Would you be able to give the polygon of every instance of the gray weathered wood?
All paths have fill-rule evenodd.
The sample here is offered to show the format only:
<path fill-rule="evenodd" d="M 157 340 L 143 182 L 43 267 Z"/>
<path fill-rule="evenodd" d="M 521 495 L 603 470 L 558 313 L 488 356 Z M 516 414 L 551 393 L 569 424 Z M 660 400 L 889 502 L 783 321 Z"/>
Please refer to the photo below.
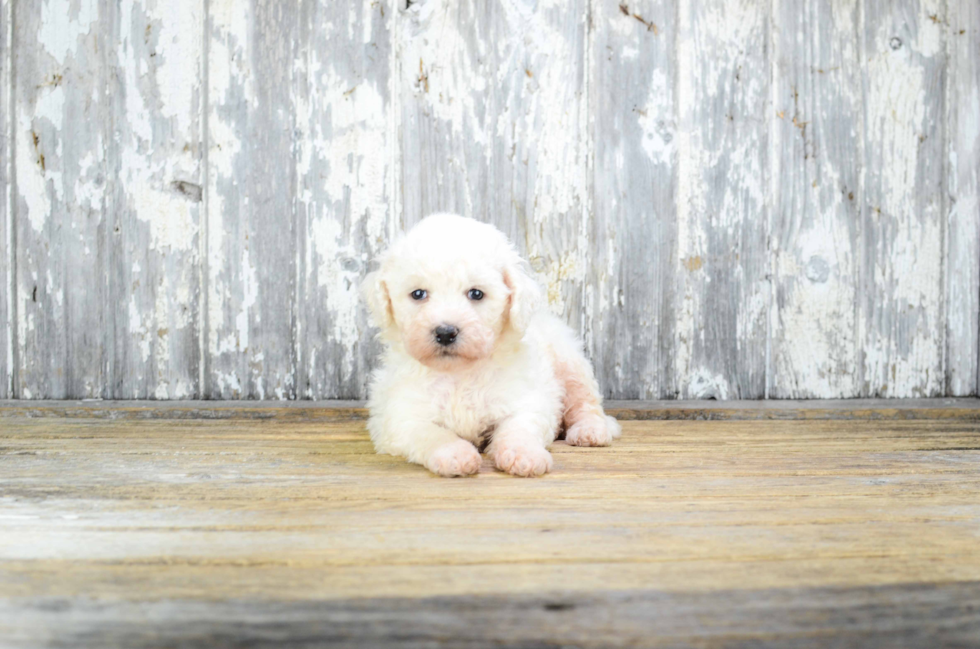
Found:
<path fill-rule="evenodd" d="M 107 219 L 111 255 L 107 323 L 113 333 L 109 341 L 110 381 L 105 392 L 113 398 L 181 399 L 199 395 L 199 333 L 200 261 L 198 239 L 202 216 L 202 118 L 201 111 L 204 4 L 201 0 L 123 0 L 110 6 L 114 16 L 109 42 L 114 44 L 110 61 L 115 71 L 108 90 L 113 102 L 113 132 L 109 140 L 108 176 L 114 180 Z"/>
<path fill-rule="evenodd" d="M 398 177 L 402 227 L 408 228 L 429 212 L 450 210 L 496 224 L 528 258 L 547 290 L 553 308 L 577 329 L 582 329 L 587 312 L 583 305 L 584 286 L 592 264 L 588 212 L 586 63 L 587 3 L 583 0 L 551 5 L 524 0 L 502 3 L 479 0 L 458 3 L 435 1 L 414 4 L 401 14 L 398 41 L 399 130 L 401 134 Z"/>
<path fill-rule="evenodd" d="M 959 581 L 934 585 L 896 584 L 856 587 L 735 589 L 712 592 L 659 590 L 652 586 L 643 590 L 582 593 L 570 592 L 557 583 L 552 592 L 514 595 L 472 595 L 423 598 L 359 598 L 355 599 L 268 601 L 251 594 L 227 603 L 206 603 L 187 597 L 175 601 L 95 603 L 78 597 L 68 601 L 40 598 L 0 603 L 0 619 L 7 620 L 9 649 L 34 649 L 40 641 L 45 646 L 102 649 L 155 649 L 161 646 L 273 649 L 285 647 L 414 648 L 453 646 L 481 649 L 566 646 L 583 648 L 707 646 L 730 649 L 740 648 L 832 646 L 839 649 L 973 647 L 980 632 L 980 581 Z"/>
<path fill-rule="evenodd" d="M 487 202 L 491 209 L 486 218 L 511 235 L 528 260 L 546 291 L 551 309 L 579 331 L 586 325 L 585 292 L 595 247 L 589 222 L 588 125 L 588 44 L 588 2 L 581 0 L 551 3 L 522 0 L 515 2 L 490 2 L 487 9 L 488 74 L 487 82 L 492 110 L 487 131 L 490 175 Z"/>
<path fill-rule="evenodd" d="M 768 5 L 761 3 L 679 0 L 676 51 L 678 141 L 677 240 L 675 263 L 674 332 L 675 392 L 683 398 L 760 398 L 765 396 L 767 334 L 770 301 L 766 188 L 769 108 Z"/>
<path fill-rule="evenodd" d="M 861 394 L 860 379 L 861 347 L 858 342 L 857 275 L 860 253 L 861 162 L 859 155 L 863 133 L 859 19 L 861 10 L 857 1 L 831 4 L 817 0 L 781 0 L 774 3 L 773 108 L 766 118 L 772 125 L 772 230 L 770 243 L 774 297 L 772 308 L 770 398 L 850 398 Z"/>
<path fill-rule="evenodd" d="M 623 438 L 604 450 L 553 444 L 554 473 L 531 482 L 495 471 L 487 461 L 471 479 L 443 480 L 398 458 L 374 453 L 363 420 L 333 422 L 287 417 L 274 421 L 113 420 L 5 417 L 0 429 L 0 646 L 7 647 L 141 647 L 504 646 L 975 647 L 980 629 L 980 421 L 625 421 Z M 223 404 L 232 408 L 296 413 L 306 405 Z M 773 409 L 769 403 L 740 404 L 746 412 Z M 152 403 L 149 407 L 179 411 L 182 405 Z M 800 410 L 820 410 L 823 404 L 807 403 Z M 876 402 L 885 413 L 892 402 Z"/>
<path fill-rule="evenodd" d="M 359 284 L 371 261 L 386 246 L 392 218 L 390 203 L 395 143 L 390 133 L 391 25 L 398 10 L 393 3 L 368 0 L 304 0 L 301 4 L 295 82 L 297 133 L 297 242 L 299 271 L 297 353 L 298 396 L 305 398 L 354 398 L 364 395 L 372 363 L 379 351 L 360 299 Z"/>
<path fill-rule="evenodd" d="M 588 238 L 592 241 L 584 315 L 588 324 L 586 339 L 605 395 L 621 398 L 659 398 L 677 396 L 674 344 L 675 310 L 676 237 L 675 198 L 677 178 L 676 65 L 675 50 L 678 34 L 674 3 L 659 0 L 624 2 L 603 0 L 594 4 L 590 86 L 594 156 L 593 218 Z M 610 345 L 612 340 L 630 343 Z"/>
<path fill-rule="evenodd" d="M 398 95 L 399 166 L 397 170 L 398 215 L 402 229 L 407 229 L 429 213 L 436 211 L 453 211 L 485 221 L 491 220 L 500 199 L 489 191 L 493 170 L 488 162 L 492 157 L 494 110 L 493 42 L 480 37 L 490 29 L 491 13 L 498 4 L 479 0 L 446 1 L 431 0 L 412 4 L 400 15 L 395 31 L 397 64 L 395 88 Z M 506 232 L 519 241 L 523 239 L 519 231 L 509 227 Z"/>
<path fill-rule="evenodd" d="M 14 125 L 16 178 L 14 227 L 16 235 L 16 381 L 14 395 L 23 398 L 103 397 L 108 393 L 106 338 L 111 335 L 107 288 L 108 249 L 112 237 L 107 196 L 107 151 L 111 137 L 111 104 L 106 91 L 112 74 L 109 5 L 91 0 L 72 3 L 13 0 L 15 85 Z"/>
<path fill-rule="evenodd" d="M 295 138 L 295 108 L 293 85 L 299 13 L 296 5 L 272 0 L 210 0 L 208 21 L 208 112 L 207 255 L 206 340 L 208 356 L 203 394 L 211 398 L 296 398 L 297 257 Z"/>
<path fill-rule="evenodd" d="M 603 404 L 607 413 L 623 421 L 652 420 L 729 420 L 733 421 L 758 420 L 845 420 L 858 421 L 923 420 L 980 421 L 980 398 L 945 398 L 938 399 L 756 400 L 749 401 L 623 400 L 608 400 Z M 243 420 L 327 422 L 365 420 L 369 416 L 365 401 L 334 400 L 328 401 L 166 401 L 44 401 L 0 400 L 0 419 L 27 418 L 139 420 L 171 419 L 176 420 Z"/>
<path fill-rule="evenodd" d="M 12 171 L 10 138 L 12 131 L 10 104 L 11 92 L 12 51 L 10 47 L 12 1 L 0 0 L 0 289 L 3 293 L 0 297 L 0 398 L 10 399 L 13 381 L 12 372 L 13 367 L 12 330 L 14 322 L 12 310 L 14 289 L 13 280 L 13 254 L 11 221 Z"/>
<path fill-rule="evenodd" d="M 944 300 L 943 259 L 945 210 L 943 173 L 946 150 L 943 144 L 945 117 L 942 104 L 946 80 L 943 41 L 943 3 L 936 0 L 863 0 L 861 11 L 862 75 L 865 123 L 861 150 L 864 184 L 861 201 L 859 342 L 863 358 L 861 369 L 861 395 L 919 397 L 942 395 L 944 388 L 943 364 L 946 315 Z"/>
<path fill-rule="evenodd" d="M 946 51 L 948 59 L 946 149 L 947 160 L 946 185 L 949 194 L 946 272 L 947 361 L 946 372 L 946 391 L 950 396 L 977 394 L 980 317 L 980 2 L 950 0 L 947 5 L 946 28 Z"/>
<path fill-rule="evenodd" d="M 360 279 L 392 237 L 434 210 L 452 210 L 494 223 L 510 235 L 538 273 L 555 310 L 582 335 L 608 398 L 903 397 L 977 394 L 980 366 L 980 11 L 975 0 L 786 0 L 765 3 L 623 0 L 534 1 L 270 0 L 0 0 L 0 287 L 0 398 L 362 398 L 378 349 L 357 294 Z"/>

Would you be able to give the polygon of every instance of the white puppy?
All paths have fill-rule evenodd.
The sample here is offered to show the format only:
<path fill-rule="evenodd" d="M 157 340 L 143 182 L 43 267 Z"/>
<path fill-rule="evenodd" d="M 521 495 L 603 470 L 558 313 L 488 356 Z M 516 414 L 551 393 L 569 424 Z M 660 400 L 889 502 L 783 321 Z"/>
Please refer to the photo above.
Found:
<path fill-rule="evenodd" d="M 377 452 L 402 456 L 444 477 L 477 473 L 482 462 L 478 447 L 488 443 L 487 451 L 497 468 L 522 477 L 545 474 L 553 464 L 548 448 L 564 425 L 568 444 L 583 446 L 606 446 L 621 433 L 617 421 L 605 415 L 595 376 L 573 332 L 544 307 L 541 289 L 530 276 L 526 265 L 503 234 L 493 226 L 451 214 L 434 214 L 424 219 L 382 257 L 379 270 L 368 275 L 363 284 L 365 300 L 387 346 L 381 367 L 373 374 L 370 392 L 368 427 Z"/>

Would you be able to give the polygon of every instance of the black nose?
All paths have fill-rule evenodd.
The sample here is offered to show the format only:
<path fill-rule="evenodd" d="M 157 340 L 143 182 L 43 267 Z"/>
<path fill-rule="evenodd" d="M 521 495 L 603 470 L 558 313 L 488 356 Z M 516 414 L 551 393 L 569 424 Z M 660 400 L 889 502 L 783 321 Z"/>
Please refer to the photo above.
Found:
<path fill-rule="evenodd" d="M 435 330 L 435 338 L 440 345 L 447 346 L 453 344 L 459 332 L 458 328 L 453 325 L 439 325 Z"/>

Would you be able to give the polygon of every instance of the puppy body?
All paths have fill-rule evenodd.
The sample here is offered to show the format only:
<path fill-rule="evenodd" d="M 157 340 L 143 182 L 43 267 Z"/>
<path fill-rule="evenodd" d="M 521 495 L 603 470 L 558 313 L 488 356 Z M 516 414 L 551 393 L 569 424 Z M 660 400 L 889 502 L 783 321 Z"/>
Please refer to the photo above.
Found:
<path fill-rule="evenodd" d="M 569 444 L 604 446 L 620 433 L 618 423 L 603 414 L 599 391 L 591 368 L 572 330 L 543 307 L 541 291 L 504 235 L 491 226 L 453 215 L 439 214 L 426 218 L 383 257 L 380 270 L 368 276 L 363 287 L 369 307 L 387 345 L 380 368 L 373 374 L 370 392 L 368 426 L 377 452 L 402 456 L 443 476 L 477 473 L 482 462 L 477 448 L 489 439 L 487 451 L 498 469 L 525 476 L 540 475 L 551 469 L 551 457 L 547 450 L 564 424 Z"/>

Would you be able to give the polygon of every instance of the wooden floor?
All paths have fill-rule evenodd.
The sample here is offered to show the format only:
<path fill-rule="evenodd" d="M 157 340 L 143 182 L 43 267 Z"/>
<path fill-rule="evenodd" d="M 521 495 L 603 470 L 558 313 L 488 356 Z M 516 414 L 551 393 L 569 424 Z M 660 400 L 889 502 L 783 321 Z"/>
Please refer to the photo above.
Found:
<path fill-rule="evenodd" d="M 825 414 L 797 421 L 779 418 L 780 406 L 689 405 L 703 420 L 626 420 L 622 440 L 609 449 L 581 449 L 555 443 L 553 473 L 541 479 L 519 479 L 498 473 L 487 463 L 475 478 L 443 480 L 394 458 L 373 454 L 357 404 L 339 410 L 254 407 L 169 410 L 151 406 L 0 406 L 0 647 L 309 647 L 690 646 L 979 647 L 980 643 L 980 407 L 973 401 L 897 407 L 893 403 L 795 409 Z M 657 405 L 632 410 L 656 419 Z"/>

